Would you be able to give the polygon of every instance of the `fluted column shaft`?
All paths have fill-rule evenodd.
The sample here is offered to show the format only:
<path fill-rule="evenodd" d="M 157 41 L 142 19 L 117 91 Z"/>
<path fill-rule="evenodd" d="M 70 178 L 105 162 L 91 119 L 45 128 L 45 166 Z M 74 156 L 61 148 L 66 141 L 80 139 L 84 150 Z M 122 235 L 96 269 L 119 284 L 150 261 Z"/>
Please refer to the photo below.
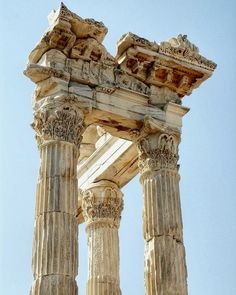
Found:
<path fill-rule="evenodd" d="M 78 228 L 75 215 L 77 207 L 78 190 L 77 181 L 77 164 L 79 153 L 79 144 L 81 137 L 82 129 L 82 113 L 74 108 L 72 102 L 64 99 L 51 103 L 47 103 L 38 109 L 34 114 L 34 122 L 32 125 L 36 132 L 36 136 L 39 148 L 41 161 L 37 186 L 36 195 L 35 224 L 33 246 L 32 267 L 34 280 L 31 289 L 30 295 L 78 295 L 77 285 L 75 280 L 78 270 Z"/>
<path fill-rule="evenodd" d="M 83 209 L 86 222 L 87 223 L 86 228 L 88 242 L 89 264 L 89 274 L 86 295 L 120 295 L 119 262 L 119 240 L 118 231 L 120 219 L 120 216 L 123 206 L 122 194 L 118 188 L 117 185 L 109 181 L 100 181 L 89 186 L 83 194 Z"/>
<path fill-rule="evenodd" d="M 140 179 L 143 189 L 144 202 L 143 217 L 143 228 L 145 243 L 145 295 L 187 295 L 187 275 L 185 259 L 185 251 L 183 243 L 182 224 L 181 210 L 179 188 L 179 176 L 177 166 L 179 137 L 161 133 L 156 133 L 141 139 L 138 144 L 139 156 L 139 164 L 141 175 Z"/>

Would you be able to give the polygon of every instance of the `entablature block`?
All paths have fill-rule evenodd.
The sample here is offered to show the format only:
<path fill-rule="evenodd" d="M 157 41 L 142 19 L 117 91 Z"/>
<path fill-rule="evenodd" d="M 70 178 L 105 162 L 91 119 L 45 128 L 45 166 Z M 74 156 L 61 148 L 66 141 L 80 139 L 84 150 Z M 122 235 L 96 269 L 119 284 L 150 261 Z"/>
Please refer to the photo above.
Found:
<path fill-rule="evenodd" d="M 73 103 L 83 112 L 83 116 L 86 127 L 80 147 L 80 154 L 78 175 L 79 185 L 83 189 L 90 183 L 106 179 L 111 181 L 115 179 L 119 187 L 123 186 L 138 173 L 137 161 L 138 157 L 135 144 L 140 138 L 148 134 L 158 132 L 166 132 L 180 137 L 182 124 L 182 117 L 190 110 L 182 105 L 182 97 L 188 95 L 202 83 L 211 76 L 216 67 L 215 63 L 207 59 L 200 54 L 198 48 L 188 40 L 186 35 L 179 35 L 175 38 L 160 43 L 152 42 L 131 33 L 126 34 L 118 41 L 116 58 L 107 51 L 102 42 L 108 30 L 102 22 L 98 22 L 92 19 L 84 19 L 72 12 L 62 3 L 59 9 L 51 13 L 49 17 L 50 26 L 29 56 L 28 65 L 24 73 L 36 84 L 33 100 L 33 108 L 35 112 L 44 105 L 66 99 L 68 104 Z M 97 134 L 97 126 L 103 127 L 104 131 L 102 135 Z M 81 220 L 81 211 L 78 216 Z"/>

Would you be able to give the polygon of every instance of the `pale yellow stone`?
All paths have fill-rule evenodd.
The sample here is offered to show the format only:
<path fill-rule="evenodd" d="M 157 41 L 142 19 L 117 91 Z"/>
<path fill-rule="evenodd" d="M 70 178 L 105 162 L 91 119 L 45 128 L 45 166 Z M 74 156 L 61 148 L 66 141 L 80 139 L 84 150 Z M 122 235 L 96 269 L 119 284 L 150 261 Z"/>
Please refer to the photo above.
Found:
<path fill-rule="evenodd" d="M 89 256 L 89 274 L 86 295 L 103 295 L 108 294 L 121 295 L 119 273 L 119 241 L 118 230 L 123 204 L 122 194 L 117 185 L 113 182 L 104 180 L 90 185 L 84 192 L 82 198 L 82 202 L 83 214 L 87 225 L 86 226 Z"/>
<path fill-rule="evenodd" d="M 59 9 L 49 15 L 49 28 L 29 56 L 27 68 L 24 73 L 36 84 L 33 100 L 34 121 L 32 125 L 35 131 L 41 159 L 39 177 L 36 194 L 36 216 L 34 236 L 32 266 L 34 278 L 30 295 L 77 295 L 78 291 L 75 279 L 78 271 L 77 251 L 77 223 L 86 222 L 89 253 L 89 275 L 87 283 L 87 295 L 120 295 L 119 266 L 119 238 L 118 231 L 123 203 L 120 188 L 125 185 L 140 171 L 144 198 L 143 227 L 145 246 L 145 295 L 187 295 L 187 275 L 183 240 L 178 167 L 178 147 L 180 142 L 182 118 L 190 110 L 182 105 L 182 99 L 210 77 L 217 65 L 201 55 L 198 48 L 188 40 L 185 34 L 160 43 L 152 42 L 131 33 L 124 34 L 118 42 L 116 57 L 111 56 L 102 43 L 107 31 L 103 23 L 88 19 L 83 19 L 71 11 L 62 3 Z"/>

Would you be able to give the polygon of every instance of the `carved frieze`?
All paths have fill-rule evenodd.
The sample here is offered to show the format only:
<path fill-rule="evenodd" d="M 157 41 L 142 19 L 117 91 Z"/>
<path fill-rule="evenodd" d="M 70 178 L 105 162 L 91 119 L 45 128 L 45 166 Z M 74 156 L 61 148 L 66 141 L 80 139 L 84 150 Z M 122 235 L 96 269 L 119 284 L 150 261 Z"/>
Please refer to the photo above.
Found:
<path fill-rule="evenodd" d="M 197 46 L 193 44 L 187 39 L 187 35 L 184 35 L 180 34 L 175 38 L 171 38 L 170 40 L 163 42 L 160 43 L 159 49 L 158 51 L 163 54 L 171 56 L 181 60 L 185 60 L 189 62 L 197 65 L 201 67 L 205 68 L 209 70 L 213 70 L 216 68 L 216 64 L 212 61 L 209 60 L 205 58 L 199 54 L 199 50 Z"/>
<path fill-rule="evenodd" d="M 146 95 L 150 95 L 150 87 L 146 84 L 134 77 L 128 74 L 124 71 L 118 68 L 117 67 L 114 71 L 115 75 L 115 86 L 118 88 L 126 89 L 129 90 Z"/>
<path fill-rule="evenodd" d="M 51 77 L 57 78 L 66 82 L 69 82 L 70 78 L 70 74 L 66 71 L 60 70 L 62 69 L 58 69 L 51 67 L 43 66 L 36 64 L 31 64 L 24 72 L 24 74 L 31 78 L 33 82 L 38 83 L 47 79 Z"/>
<path fill-rule="evenodd" d="M 216 67 L 215 63 L 200 55 L 198 48 L 188 40 L 186 35 L 181 35 L 159 44 L 147 40 L 131 33 L 125 34 L 118 43 L 117 57 L 110 55 L 102 43 L 107 31 L 103 23 L 90 19 L 84 19 L 69 10 L 62 2 L 60 8 L 52 12 L 49 18 L 50 27 L 30 55 L 28 67 L 25 73 L 36 85 L 33 99 L 34 119 L 32 124 L 40 150 L 42 162 L 37 193 L 38 218 L 51 214 L 52 218 L 35 231 L 35 244 L 39 254 L 33 261 L 33 267 L 39 269 L 31 294 L 51 290 L 51 293 L 59 294 L 61 289 L 69 294 L 76 293 L 77 289 L 75 282 L 77 256 L 75 213 L 79 224 L 86 221 L 88 238 L 89 256 L 89 275 L 87 294 L 121 294 L 119 286 L 119 239 L 118 232 L 123 206 L 122 194 L 119 188 L 128 182 L 137 172 L 137 161 L 140 169 L 144 195 L 144 236 L 146 240 L 145 269 L 146 283 L 146 292 L 166 294 L 175 290 L 180 294 L 187 294 L 184 249 L 182 243 L 182 223 L 179 198 L 178 149 L 183 116 L 189 109 L 180 106 L 182 97 L 189 94 L 203 82 L 210 77 Z M 86 191 L 77 193 L 77 183 Z M 105 129 L 97 132 L 96 127 L 97 123 Z M 82 135 L 85 129 L 85 122 L 88 127 L 82 142 Z M 52 235 L 48 230 L 52 224 Z M 82 154 L 78 162 L 79 150 Z M 65 279 L 71 280 L 70 284 L 66 283 Z M 48 264 L 51 268 L 45 273 Z M 138 153 L 134 150 L 137 143 Z M 76 162 L 79 166 L 76 172 Z M 71 233 L 67 238 L 66 232 Z"/>
<path fill-rule="evenodd" d="M 115 184 L 109 181 L 100 181 L 100 182 L 90 185 L 83 194 L 82 205 L 84 218 L 89 224 L 95 222 L 103 223 L 107 223 L 111 226 L 118 226 L 120 221 L 122 209 L 123 209 L 123 204 L 122 193 Z"/>
<path fill-rule="evenodd" d="M 140 139 L 137 144 L 139 155 L 139 166 L 141 173 L 146 171 L 150 171 L 162 169 L 172 169 L 177 170 L 178 154 L 178 141 L 176 136 L 163 133 L 161 134 L 151 134 L 146 137 Z"/>
<path fill-rule="evenodd" d="M 124 35 L 118 43 L 117 54 L 116 58 L 122 70 L 135 77 L 148 85 L 154 85 L 160 87 L 165 87 L 175 91 L 181 98 L 185 95 L 190 95 L 193 89 L 197 88 L 200 84 L 210 76 L 216 67 L 216 64 L 200 55 L 198 48 L 188 40 L 186 35 L 181 35 L 159 44 L 147 40 L 131 33 Z"/>
<path fill-rule="evenodd" d="M 176 37 L 172 38 L 167 41 L 161 42 L 159 45 L 155 42 L 151 42 L 144 38 L 138 36 L 129 32 L 129 33 L 123 35 L 118 42 L 117 55 L 118 59 L 126 51 L 131 48 L 141 47 L 147 49 L 146 54 L 148 54 L 148 51 L 152 51 L 154 53 L 149 56 L 156 57 L 155 53 L 159 53 L 169 55 L 182 60 L 182 59 L 190 63 L 194 63 L 199 66 L 210 70 L 214 70 L 216 68 L 216 64 L 200 55 L 198 47 L 192 43 L 187 39 L 187 35 L 180 34 Z"/>
<path fill-rule="evenodd" d="M 166 87 L 159 87 L 152 85 L 150 88 L 151 94 L 149 99 L 151 104 L 154 105 L 160 106 L 160 107 L 165 105 L 169 102 L 173 102 L 177 104 L 181 104 L 182 102 L 180 98 L 176 92 Z"/>
<path fill-rule="evenodd" d="M 79 148 L 82 137 L 82 134 L 84 130 L 84 125 L 83 121 L 84 117 L 83 112 L 78 108 L 76 99 L 71 98 L 67 98 L 62 100 L 54 100 L 45 103 L 35 110 L 34 115 L 34 120 L 32 126 L 36 133 L 36 138 L 39 145 L 43 143 L 48 140 L 55 140 L 66 141 L 74 144 Z"/>
<path fill-rule="evenodd" d="M 93 38 L 88 38 L 84 39 L 77 39 L 71 51 L 70 57 L 76 59 L 80 58 L 86 60 L 91 60 L 97 62 L 103 62 L 104 64 L 113 65 L 116 63 L 115 59 L 108 53 L 104 46 L 95 39 Z"/>
<path fill-rule="evenodd" d="M 45 82 L 46 83 L 38 85 L 39 98 L 52 94 L 42 88 L 50 86 L 50 87 L 57 88 L 56 84 L 62 82 L 60 80 L 71 83 L 76 82 L 96 87 L 99 92 L 104 92 L 111 95 L 115 90 L 120 88 L 137 93 L 146 95 L 150 97 L 149 102 L 156 104 L 156 100 L 151 90 L 152 86 L 170 90 L 177 95 L 173 98 L 167 100 L 180 103 L 180 99 L 185 95 L 190 95 L 193 89 L 197 88 L 202 82 L 209 78 L 216 66 L 216 64 L 200 55 L 198 48 L 188 40 L 186 35 L 178 35 L 177 37 L 161 43 L 151 42 L 132 33 L 128 33 L 122 36 L 117 45 L 117 56 L 114 58 L 101 43 L 107 32 L 107 29 L 102 22 L 98 22 L 92 19 L 84 19 L 72 12 L 62 3 L 60 7 L 57 11 L 53 11 L 49 17 L 50 27 L 36 47 L 29 56 L 29 65 L 25 73 L 35 83 Z M 45 81 L 53 77 L 52 81 Z"/>

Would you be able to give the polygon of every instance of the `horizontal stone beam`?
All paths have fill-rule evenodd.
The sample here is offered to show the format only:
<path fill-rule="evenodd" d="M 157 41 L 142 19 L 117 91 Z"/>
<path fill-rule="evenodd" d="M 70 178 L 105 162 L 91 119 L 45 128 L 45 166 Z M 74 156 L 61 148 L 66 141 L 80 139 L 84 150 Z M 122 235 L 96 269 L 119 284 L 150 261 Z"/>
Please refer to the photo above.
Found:
<path fill-rule="evenodd" d="M 78 181 L 79 187 L 83 190 L 89 183 L 96 182 L 100 180 L 105 179 L 112 181 L 116 178 L 116 181 L 119 187 L 123 187 L 132 178 L 138 173 L 137 168 L 137 157 L 138 157 L 136 149 L 131 141 L 129 141 L 108 135 L 107 140 L 100 146 L 84 161 L 78 165 Z"/>

